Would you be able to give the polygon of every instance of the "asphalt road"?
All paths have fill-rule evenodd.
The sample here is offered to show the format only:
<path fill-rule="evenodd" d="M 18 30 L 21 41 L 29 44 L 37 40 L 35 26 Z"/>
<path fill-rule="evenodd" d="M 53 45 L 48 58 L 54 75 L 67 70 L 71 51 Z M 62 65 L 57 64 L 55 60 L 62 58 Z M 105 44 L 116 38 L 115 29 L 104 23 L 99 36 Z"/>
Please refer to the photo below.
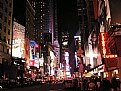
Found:
<path fill-rule="evenodd" d="M 75 91 L 72 89 L 65 89 L 64 85 L 60 84 L 41 84 L 43 85 L 38 85 L 29 87 L 17 88 L 8 89 L 6 90 L 7 89 L 0 90 L 1 91 Z"/>

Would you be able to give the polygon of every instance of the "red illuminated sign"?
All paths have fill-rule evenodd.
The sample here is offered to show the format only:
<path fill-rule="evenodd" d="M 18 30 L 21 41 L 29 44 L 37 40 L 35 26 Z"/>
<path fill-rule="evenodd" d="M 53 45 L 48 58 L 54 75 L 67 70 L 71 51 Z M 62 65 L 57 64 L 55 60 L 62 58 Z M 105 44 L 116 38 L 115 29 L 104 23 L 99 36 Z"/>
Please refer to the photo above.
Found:
<path fill-rule="evenodd" d="M 116 58 L 117 56 L 117 54 L 108 54 L 110 55 L 106 54 L 105 57 L 106 58 Z"/>
<path fill-rule="evenodd" d="M 106 46 L 107 34 L 106 32 L 101 32 L 100 35 L 99 39 L 100 37 L 100 43 L 101 45 L 103 58 L 116 58 L 117 56 L 117 54 L 106 54 Z"/>
<path fill-rule="evenodd" d="M 34 60 L 30 60 L 30 66 L 34 66 Z"/>
<path fill-rule="evenodd" d="M 105 59 L 106 51 L 106 41 L 105 43 L 107 34 L 106 32 L 101 32 L 100 35 L 100 42 L 102 50 L 102 54 Z"/>

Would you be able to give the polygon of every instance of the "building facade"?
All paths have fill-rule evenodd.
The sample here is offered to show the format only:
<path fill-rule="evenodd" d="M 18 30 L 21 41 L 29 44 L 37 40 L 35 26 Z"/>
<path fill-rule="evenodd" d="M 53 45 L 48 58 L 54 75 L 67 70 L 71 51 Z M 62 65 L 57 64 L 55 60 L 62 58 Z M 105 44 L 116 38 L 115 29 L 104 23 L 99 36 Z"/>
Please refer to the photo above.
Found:
<path fill-rule="evenodd" d="M 11 55 L 11 51 L 12 37 L 12 20 L 13 6 L 13 0 L 7 0 L 5 1 L 0 1 L 0 31 L 1 29 L 0 34 L 0 48 L 1 46 L 0 51 L 1 49 L 0 54 L 0 63 L 8 62 L 6 63 L 9 64 L 10 64 Z"/>

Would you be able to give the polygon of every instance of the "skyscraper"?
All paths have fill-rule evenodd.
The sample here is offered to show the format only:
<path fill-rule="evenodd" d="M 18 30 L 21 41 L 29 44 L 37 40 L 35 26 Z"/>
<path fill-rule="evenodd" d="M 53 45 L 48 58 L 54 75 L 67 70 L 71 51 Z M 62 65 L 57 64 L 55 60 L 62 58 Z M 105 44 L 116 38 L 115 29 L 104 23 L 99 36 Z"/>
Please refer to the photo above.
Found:
<path fill-rule="evenodd" d="M 9 71 L 8 73 L 9 70 L 7 69 L 10 67 L 11 61 L 11 49 L 12 45 L 11 47 L 12 43 L 12 21 L 13 5 L 13 0 L 0 0 L 0 78 L 2 78 L 2 76 L 6 74 L 8 75 Z"/>
<path fill-rule="evenodd" d="M 11 51 L 12 37 L 12 20 L 13 6 L 13 0 L 2 0 L 4 1 L 0 1 L 0 63 L 5 64 L 3 63 L 10 64 L 11 55 Z"/>

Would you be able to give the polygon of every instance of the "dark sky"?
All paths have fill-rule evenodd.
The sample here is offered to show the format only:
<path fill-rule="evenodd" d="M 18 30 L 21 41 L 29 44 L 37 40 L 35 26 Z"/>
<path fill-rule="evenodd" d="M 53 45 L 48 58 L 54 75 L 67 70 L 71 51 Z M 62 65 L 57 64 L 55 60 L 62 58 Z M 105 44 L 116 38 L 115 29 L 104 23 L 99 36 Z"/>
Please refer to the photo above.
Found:
<path fill-rule="evenodd" d="M 69 55 L 70 62 L 69 60 L 70 64 L 70 65 L 72 68 L 73 69 L 75 68 L 75 64 L 74 49 L 75 51 L 74 42 L 74 36 L 78 30 L 78 24 L 79 26 L 78 20 L 77 5 L 76 0 L 56 0 L 58 1 L 57 5 L 58 3 L 58 23 L 59 31 L 68 31 L 70 36 L 69 37 L 68 45 L 69 51 L 69 52 L 70 57 Z M 73 73 L 73 70 L 70 71 Z"/>
<path fill-rule="evenodd" d="M 75 33 L 78 29 L 78 22 L 77 9 L 77 5 L 76 0 L 57 0 L 58 14 L 58 19 L 59 29 L 62 31 L 67 31 L 68 30 L 70 32 Z"/>

